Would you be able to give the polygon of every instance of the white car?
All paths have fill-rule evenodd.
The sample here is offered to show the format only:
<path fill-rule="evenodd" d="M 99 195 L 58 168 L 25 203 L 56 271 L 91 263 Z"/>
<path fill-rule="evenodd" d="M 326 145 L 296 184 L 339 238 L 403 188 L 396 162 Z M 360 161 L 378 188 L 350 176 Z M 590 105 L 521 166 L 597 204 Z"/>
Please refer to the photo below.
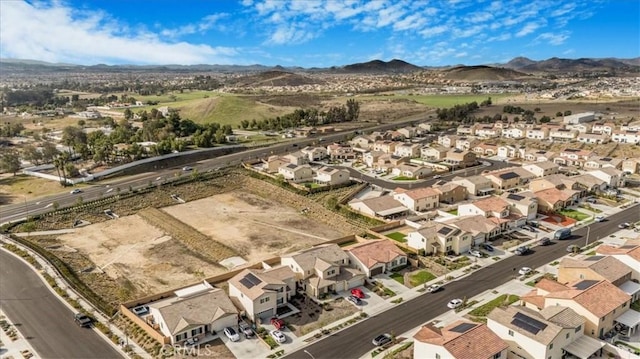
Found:
<path fill-rule="evenodd" d="M 482 258 L 483 257 L 481 252 L 477 250 L 470 250 L 469 253 L 470 255 L 478 258 Z"/>
<path fill-rule="evenodd" d="M 286 337 L 285 336 L 281 331 L 277 330 L 273 330 L 269 332 L 271 336 L 277 343 L 283 343 L 286 341 Z"/>
<path fill-rule="evenodd" d="M 448 301 L 447 307 L 451 309 L 455 309 L 459 307 L 463 304 L 463 301 L 460 299 L 454 299 L 449 302 Z"/>
<path fill-rule="evenodd" d="M 84 192 L 80 189 L 75 189 L 71 191 L 70 194 L 78 194 Z"/>
<path fill-rule="evenodd" d="M 530 273 L 532 270 L 531 268 L 527 267 L 522 267 L 519 271 L 518 273 L 521 275 L 525 275 Z"/>
<path fill-rule="evenodd" d="M 441 288 L 441 286 L 437 284 L 432 284 L 427 288 L 427 292 L 432 293 L 434 293 L 440 290 Z"/>
<path fill-rule="evenodd" d="M 240 337 L 238 333 L 231 327 L 225 327 L 224 330 L 224 334 L 228 337 L 230 341 L 235 342 L 240 340 Z"/>
<path fill-rule="evenodd" d="M 595 222 L 603 222 L 605 219 L 605 217 L 601 215 L 599 215 L 595 217 Z"/>

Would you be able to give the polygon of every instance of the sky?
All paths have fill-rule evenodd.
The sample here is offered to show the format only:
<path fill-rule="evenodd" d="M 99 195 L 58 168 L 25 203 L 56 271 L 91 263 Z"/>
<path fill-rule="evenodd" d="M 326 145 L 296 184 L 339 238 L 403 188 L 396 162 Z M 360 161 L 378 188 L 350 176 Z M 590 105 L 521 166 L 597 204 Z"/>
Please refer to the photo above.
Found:
<path fill-rule="evenodd" d="M 0 0 L 0 57 L 80 64 L 139 64 L 220 64 L 316 67 L 340 66 L 377 59 L 385 61 L 399 59 L 421 66 L 468 65 L 504 63 L 520 55 L 537 61 L 552 58 L 611 57 L 630 58 L 640 57 L 640 0 L 289 0 Z"/>

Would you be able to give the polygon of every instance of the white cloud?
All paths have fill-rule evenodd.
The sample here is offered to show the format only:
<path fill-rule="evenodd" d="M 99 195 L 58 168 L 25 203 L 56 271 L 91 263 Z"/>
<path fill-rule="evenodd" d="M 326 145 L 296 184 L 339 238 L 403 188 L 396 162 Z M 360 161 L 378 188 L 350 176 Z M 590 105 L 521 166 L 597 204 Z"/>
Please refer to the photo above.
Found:
<path fill-rule="evenodd" d="M 564 33 L 543 33 L 539 35 L 536 39 L 538 41 L 544 41 L 551 45 L 552 45 L 556 46 L 561 45 L 569 38 L 569 34 L 566 32 L 562 32 Z"/>
<path fill-rule="evenodd" d="M 493 15 L 489 12 L 477 12 L 471 14 L 467 16 L 466 20 L 469 22 L 474 23 L 485 22 L 492 19 Z"/>
<path fill-rule="evenodd" d="M 224 47 L 213 47 L 202 44 L 191 44 L 184 42 L 169 42 L 161 40 L 159 34 L 143 30 L 132 31 L 128 26 L 119 24 L 104 13 L 97 11 L 77 11 L 57 2 L 50 4 L 8 1 L 3 3 L 0 18 L 0 33 L 2 33 L 2 49 L 3 57 L 34 59 L 56 62 L 70 62 L 86 64 L 105 63 L 136 63 L 159 64 L 175 63 L 182 64 L 213 63 L 233 63 L 232 58 L 238 54 L 236 49 Z M 192 31 L 190 27 L 181 31 Z"/>
<path fill-rule="evenodd" d="M 488 38 L 487 41 L 491 42 L 496 41 L 505 41 L 511 39 L 511 34 L 509 33 L 505 33 L 500 35 Z"/>
<path fill-rule="evenodd" d="M 553 11 L 549 14 L 553 17 L 556 17 L 564 15 L 571 12 L 576 8 L 576 4 L 572 3 L 567 3 L 558 9 Z"/>
<path fill-rule="evenodd" d="M 457 53 L 453 56 L 456 58 L 460 58 L 465 57 L 469 54 L 466 52 L 459 52 L 461 53 Z"/>
<path fill-rule="evenodd" d="M 271 35 L 268 41 L 268 43 L 279 45 L 286 44 L 297 44 L 306 42 L 310 40 L 316 36 L 313 33 L 306 30 L 302 25 L 293 23 L 291 24 L 283 24 L 277 27 L 275 31 Z"/>
<path fill-rule="evenodd" d="M 448 27 L 443 25 L 432 27 L 431 27 L 423 29 L 419 32 L 424 38 L 432 37 L 445 33 L 448 29 Z"/>
<path fill-rule="evenodd" d="M 532 33 L 536 30 L 542 26 L 542 24 L 537 22 L 529 22 L 519 31 L 514 35 L 517 37 L 522 37 Z"/>

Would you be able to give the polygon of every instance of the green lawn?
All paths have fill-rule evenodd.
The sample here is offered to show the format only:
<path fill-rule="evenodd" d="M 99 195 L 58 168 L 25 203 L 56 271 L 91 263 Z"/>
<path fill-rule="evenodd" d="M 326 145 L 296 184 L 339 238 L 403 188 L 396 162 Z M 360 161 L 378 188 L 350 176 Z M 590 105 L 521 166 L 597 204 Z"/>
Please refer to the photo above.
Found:
<path fill-rule="evenodd" d="M 504 304 L 508 304 L 509 305 L 519 300 L 519 296 L 515 295 L 511 295 L 503 294 L 481 306 L 470 311 L 469 314 L 470 315 L 478 317 L 485 317 L 494 309 Z"/>
<path fill-rule="evenodd" d="M 458 209 L 454 209 L 446 212 L 453 215 L 456 215 L 457 217 L 458 213 Z"/>
<path fill-rule="evenodd" d="M 404 285 L 404 275 L 396 272 L 392 273 L 390 275 L 391 278 Z"/>
<path fill-rule="evenodd" d="M 475 101 L 479 104 L 480 103 L 490 97 L 494 103 L 498 100 L 515 96 L 512 94 L 496 94 L 474 95 L 463 95 L 453 94 L 435 95 L 437 94 L 429 95 L 394 94 L 390 95 L 362 96 L 358 99 L 365 100 L 367 99 L 378 100 L 382 98 L 411 100 L 424 105 L 431 107 L 448 108 L 456 105 L 469 103 Z"/>
<path fill-rule="evenodd" d="M 396 241 L 403 243 L 407 242 L 406 235 L 400 232 L 394 232 L 386 235 L 388 237 Z"/>
<path fill-rule="evenodd" d="M 392 178 L 392 180 L 401 181 L 411 181 L 415 180 L 415 177 L 397 176 L 399 177 Z"/>
<path fill-rule="evenodd" d="M 576 220 L 579 221 L 590 218 L 590 216 L 579 211 L 578 211 L 571 209 L 567 209 L 560 211 L 561 212 L 559 213 L 565 216 Z"/>
<path fill-rule="evenodd" d="M 421 285 L 430 281 L 436 278 L 436 276 L 431 273 L 427 271 L 422 270 L 412 275 L 410 275 L 410 284 L 414 287 Z"/>

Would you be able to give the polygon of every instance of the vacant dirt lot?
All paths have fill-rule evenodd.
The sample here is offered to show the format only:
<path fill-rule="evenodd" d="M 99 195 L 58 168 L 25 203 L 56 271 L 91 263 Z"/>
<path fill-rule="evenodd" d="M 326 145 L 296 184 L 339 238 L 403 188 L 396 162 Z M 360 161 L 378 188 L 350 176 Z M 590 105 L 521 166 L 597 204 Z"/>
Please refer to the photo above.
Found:
<path fill-rule="evenodd" d="M 58 236 L 59 241 L 71 251 L 76 250 L 94 263 L 97 271 L 103 271 L 115 280 L 125 278 L 134 285 L 138 295 L 157 293 L 182 286 L 227 271 L 224 267 L 216 264 L 217 259 L 207 257 L 206 252 L 195 252 L 181 242 L 136 215 L 131 215 L 114 220 L 98 223 L 77 229 L 74 233 Z M 271 199 L 236 190 L 187 203 L 164 208 L 165 212 L 196 229 L 209 238 L 225 244 L 241 254 L 246 261 L 250 263 L 314 245 L 328 239 L 333 239 L 351 233 L 343 233 L 325 224 L 306 217 L 296 210 Z"/>

